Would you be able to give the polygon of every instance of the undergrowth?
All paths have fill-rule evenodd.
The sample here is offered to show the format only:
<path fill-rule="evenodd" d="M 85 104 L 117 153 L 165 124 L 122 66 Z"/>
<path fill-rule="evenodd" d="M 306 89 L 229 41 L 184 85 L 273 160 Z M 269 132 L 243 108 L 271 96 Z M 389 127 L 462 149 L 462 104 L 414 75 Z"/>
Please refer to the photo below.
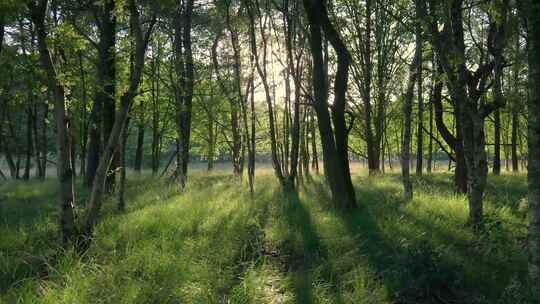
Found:
<path fill-rule="evenodd" d="M 490 178 L 486 202 L 485 230 L 479 235 L 474 235 L 466 225 L 467 209 L 466 197 L 452 192 L 451 175 L 442 173 L 414 179 L 415 195 L 411 202 L 402 202 L 399 176 L 391 174 L 377 177 L 355 176 L 353 180 L 357 193 L 359 209 L 348 213 L 334 212 L 323 178 L 314 176 L 301 182 L 298 192 L 284 192 L 270 175 L 257 175 L 254 194 L 250 195 L 244 182 L 220 172 L 211 174 L 195 174 L 184 191 L 151 177 L 129 178 L 126 213 L 115 212 L 113 197 L 108 201 L 90 249 L 82 255 L 58 247 L 55 219 L 56 183 L 52 181 L 24 183 L 10 182 L 0 186 L 0 302 L 15 303 L 526 303 L 521 296 L 525 287 L 526 256 L 525 252 L 526 214 L 523 202 L 527 190 L 524 175 L 506 175 Z M 78 201 L 84 202 L 85 192 L 81 191 Z"/>

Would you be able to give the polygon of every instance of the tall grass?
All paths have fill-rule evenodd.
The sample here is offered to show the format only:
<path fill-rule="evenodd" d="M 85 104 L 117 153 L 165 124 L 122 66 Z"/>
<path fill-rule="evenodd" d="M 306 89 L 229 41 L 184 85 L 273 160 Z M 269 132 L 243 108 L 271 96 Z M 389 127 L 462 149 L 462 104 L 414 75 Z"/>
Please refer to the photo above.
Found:
<path fill-rule="evenodd" d="M 56 244 L 54 216 L 54 181 L 27 184 L 17 183 L 1 186 L 0 221 L 0 302 L 15 303 L 287 303 L 526 303 L 520 296 L 525 281 L 526 259 L 525 250 L 526 222 L 523 199 L 527 193 L 523 175 L 491 177 L 486 201 L 486 230 L 480 235 L 474 235 L 466 225 L 467 205 L 465 196 L 453 194 L 450 175 L 438 174 L 415 179 L 415 198 L 409 202 L 401 201 L 401 184 L 398 175 L 371 177 L 360 174 L 354 177 L 360 209 L 346 214 L 334 211 L 329 201 L 329 194 L 322 178 L 314 176 L 300 185 L 298 192 L 283 192 L 269 173 L 257 176 L 254 195 L 249 194 L 245 182 L 223 173 L 193 175 L 187 189 L 181 192 L 175 187 L 146 177 L 130 180 L 128 192 L 129 207 L 125 213 L 115 213 L 113 199 L 108 203 L 91 248 L 83 255 L 60 251 Z"/>

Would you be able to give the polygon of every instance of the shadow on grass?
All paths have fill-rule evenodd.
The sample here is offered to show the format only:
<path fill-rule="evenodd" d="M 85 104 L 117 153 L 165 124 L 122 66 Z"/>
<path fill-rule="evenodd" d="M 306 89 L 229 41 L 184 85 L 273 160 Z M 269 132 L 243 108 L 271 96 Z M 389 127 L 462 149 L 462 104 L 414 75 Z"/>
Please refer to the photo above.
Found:
<path fill-rule="evenodd" d="M 293 287 L 296 297 L 297 303 L 315 303 L 313 292 L 313 269 L 321 264 L 327 263 L 328 257 L 327 249 L 323 245 L 312 222 L 310 213 L 306 208 L 296 191 L 288 191 L 284 193 L 285 199 L 283 212 L 286 220 L 292 233 L 298 232 L 301 238 L 301 252 L 290 252 L 286 261 L 288 270 L 293 276 Z M 332 303 L 344 303 L 338 290 L 336 290 L 336 283 L 333 279 L 331 273 L 324 273 L 323 278 L 333 289 L 335 298 Z"/>
<path fill-rule="evenodd" d="M 375 272 L 377 278 L 387 291 L 393 303 L 467 303 L 467 297 L 461 293 L 462 286 L 461 267 L 449 259 L 431 244 L 420 239 L 405 243 L 401 241 L 399 230 L 394 234 L 388 234 L 379 226 L 386 221 L 397 220 L 400 213 L 400 205 L 405 203 L 400 198 L 400 191 L 391 185 L 384 184 L 382 188 L 370 183 L 370 186 L 356 189 L 360 207 L 356 210 L 345 212 L 334 212 L 341 218 L 350 237 L 358 239 L 359 259 L 365 259 L 369 268 Z M 329 192 L 320 189 L 327 189 L 320 181 L 314 181 L 313 190 L 322 199 L 317 202 L 330 202 Z M 434 229 L 430 226 L 424 229 Z"/>

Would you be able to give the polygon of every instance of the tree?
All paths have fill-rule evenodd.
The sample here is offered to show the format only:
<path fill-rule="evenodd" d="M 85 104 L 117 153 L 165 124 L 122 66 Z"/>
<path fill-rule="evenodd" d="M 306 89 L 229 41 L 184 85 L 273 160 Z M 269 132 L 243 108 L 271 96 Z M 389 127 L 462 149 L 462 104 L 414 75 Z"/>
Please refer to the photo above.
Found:
<path fill-rule="evenodd" d="M 454 104 L 456 120 L 460 122 L 457 127 L 462 136 L 457 136 L 463 146 L 463 153 L 467 170 L 467 179 L 469 207 L 469 222 L 476 230 L 480 227 L 483 220 L 483 196 L 486 185 L 488 165 L 485 145 L 485 129 L 484 122 L 485 118 L 502 105 L 497 102 L 487 103 L 481 100 L 487 88 L 487 80 L 495 66 L 495 62 L 482 56 L 475 71 L 470 70 L 467 63 L 463 16 L 463 0 L 457 0 L 441 3 L 432 0 L 429 1 L 430 15 L 429 27 L 432 38 L 432 44 L 438 55 L 439 62 L 448 80 L 447 84 L 451 98 Z M 497 23 L 491 23 L 486 44 L 489 46 L 493 44 L 494 39 L 501 36 L 504 25 L 496 29 Z M 507 15 L 508 1 L 506 0 L 495 12 L 503 16 Z M 444 27 L 440 32 L 437 20 L 437 14 L 440 10 Z"/>
<path fill-rule="evenodd" d="M 71 154 L 70 150 L 69 129 L 70 123 L 66 114 L 65 93 L 65 87 L 59 82 L 57 72 L 53 63 L 47 39 L 47 29 L 45 23 L 46 17 L 48 14 L 48 0 L 39 0 L 36 2 L 33 1 L 29 3 L 29 7 L 32 21 L 36 29 L 38 45 L 40 55 L 41 63 L 47 74 L 47 82 L 49 90 L 53 92 L 54 102 L 54 109 L 57 133 L 57 173 L 59 184 L 60 193 L 59 216 L 59 223 L 61 238 L 65 246 L 77 235 L 74 217 L 75 202 L 74 191 L 73 174 L 70 160 Z"/>
<path fill-rule="evenodd" d="M 527 33 L 528 73 L 528 179 L 528 216 L 529 220 L 528 239 L 528 252 L 529 256 L 528 275 L 529 287 L 531 299 L 537 303 L 540 298 L 540 2 L 530 1 L 522 1 L 521 6 L 522 14 L 525 20 L 525 25 Z"/>
<path fill-rule="evenodd" d="M 82 232 L 83 234 L 82 247 L 88 246 L 94 227 L 97 222 L 102 203 L 107 173 L 111 165 L 112 159 L 118 148 L 118 143 L 123 129 L 125 128 L 131 106 L 136 95 L 140 84 L 144 67 L 146 50 L 156 19 L 155 15 L 152 16 L 145 32 L 141 23 L 139 10 L 134 0 L 128 0 L 126 4 L 126 8 L 129 13 L 129 21 L 132 38 L 134 41 L 133 67 L 132 72 L 129 76 L 129 84 L 127 90 L 122 94 L 121 99 L 120 108 L 116 115 L 114 124 L 106 146 L 100 158 L 99 163 L 93 183 L 88 204 L 87 212 Z"/>
<path fill-rule="evenodd" d="M 404 188 L 404 198 L 409 201 L 413 196 L 413 190 L 412 183 L 410 179 L 410 168 L 409 168 L 412 116 L 412 101 L 414 92 L 415 80 L 420 81 L 421 68 L 419 66 L 421 65 L 422 47 L 422 30 L 421 21 L 425 16 L 425 7 L 422 0 L 415 0 L 416 22 L 416 29 L 415 36 L 416 38 L 415 53 L 409 68 L 409 75 L 406 92 L 404 97 L 403 106 L 404 121 L 401 157 L 402 175 L 402 180 Z M 419 95 L 420 93 L 421 85 L 419 85 Z"/>
<path fill-rule="evenodd" d="M 89 148 L 85 181 L 89 188 L 92 184 L 94 179 L 101 154 L 107 139 L 108 139 L 114 123 L 114 117 L 116 110 L 115 101 L 116 61 L 116 18 L 114 14 L 115 4 L 115 0 L 108 0 L 94 4 L 92 8 L 96 23 L 99 24 L 98 29 L 99 41 L 91 43 L 96 46 L 98 57 L 96 67 L 96 78 L 98 82 L 94 94 L 94 99 L 90 119 L 90 127 L 88 143 Z M 109 192 L 113 184 L 114 175 L 109 175 L 108 181 Z"/>
<path fill-rule="evenodd" d="M 325 174 L 331 189 L 333 202 L 337 209 L 346 209 L 356 207 L 356 200 L 350 174 L 347 143 L 348 131 L 346 124 L 345 115 L 347 82 L 350 57 L 349 53 L 331 22 L 325 4 L 320 0 L 303 0 L 304 6 L 310 28 L 310 46 L 312 58 L 313 103 L 317 117 L 323 152 Z M 322 30 L 332 46 L 337 55 L 337 70 L 334 85 L 334 102 L 331 108 L 331 116 L 328 107 L 326 85 L 326 78 L 323 59 Z"/>
<path fill-rule="evenodd" d="M 193 0 L 184 1 L 176 0 L 175 13 L 173 18 L 174 28 L 174 52 L 175 56 L 174 61 L 176 81 L 174 85 L 175 91 L 177 123 L 178 141 L 179 148 L 175 176 L 180 181 L 181 189 L 185 187 L 187 180 L 187 174 L 189 159 L 190 140 L 191 134 L 192 105 L 194 81 L 194 72 L 192 48 L 191 35 L 193 4 Z"/>

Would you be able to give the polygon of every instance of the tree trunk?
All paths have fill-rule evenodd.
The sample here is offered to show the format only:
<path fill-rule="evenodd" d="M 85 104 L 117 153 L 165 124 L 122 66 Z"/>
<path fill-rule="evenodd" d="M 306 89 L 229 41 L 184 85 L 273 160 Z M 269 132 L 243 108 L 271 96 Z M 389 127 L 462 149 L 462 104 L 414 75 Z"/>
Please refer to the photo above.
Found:
<path fill-rule="evenodd" d="M 277 137 L 274 108 L 270 91 L 270 86 L 268 82 L 266 65 L 267 59 L 267 34 L 265 33 L 265 29 L 261 24 L 260 32 L 263 45 L 262 50 L 262 58 L 260 58 L 257 45 L 256 37 L 257 37 L 255 29 L 255 14 L 256 10 L 250 5 L 248 3 L 248 12 L 250 23 L 250 37 L 251 51 L 253 55 L 258 74 L 264 87 L 266 106 L 267 104 L 269 132 L 271 145 L 271 155 L 274 172 L 280 184 L 284 185 L 285 179 L 283 172 L 282 163 L 278 154 Z"/>
<path fill-rule="evenodd" d="M 428 173 L 432 173 L 433 169 L 433 116 L 433 87 L 432 87 L 429 99 L 429 131 L 430 135 L 429 139 L 428 148 L 427 171 Z"/>
<path fill-rule="evenodd" d="M 223 93 L 226 94 L 230 105 L 230 115 L 232 139 L 232 144 L 231 142 L 230 147 L 232 154 L 233 172 L 235 176 L 241 176 L 242 173 L 241 168 L 241 150 L 242 144 L 238 112 L 240 99 L 239 96 L 234 96 L 227 87 L 228 85 L 222 77 L 219 71 L 219 64 L 217 54 L 217 48 L 219 44 L 219 41 L 223 33 L 219 31 L 214 39 L 211 52 L 213 64 L 219 85 Z M 230 11 L 226 13 L 229 15 Z"/>
<path fill-rule="evenodd" d="M 144 122 L 140 122 L 138 125 L 137 138 L 137 144 L 135 157 L 134 166 L 134 171 L 139 174 L 140 174 L 142 167 L 144 148 L 144 141 L 145 127 Z M 122 157 L 124 162 L 121 166 L 125 166 L 125 156 Z M 123 151 L 125 150 L 120 150 Z"/>
<path fill-rule="evenodd" d="M 347 209 L 356 207 L 356 201 L 354 189 L 352 185 L 348 160 L 347 135 L 347 129 L 345 125 L 345 97 L 347 86 L 348 72 L 350 56 L 344 44 L 329 19 L 327 10 L 321 0 L 303 0 L 304 5 L 310 26 L 310 46 L 313 62 L 313 75 L 314 103 L 323 149 L 323 154 L 326 174 L 330 187 L 334 204 L 337 209 Z M 337 69 L 334 86 L 334 101 L 331 117 L 328 109 L 327 94 L 325 81 L 326 75 L 324 70 L 321 29 L 337 54 Z"/>
<path fill-rule="evenodd" d="M 494 111 L 494 144 L 493 167 L 493 174 L 496 175 L 500 175 L 501 171 L 501 121 L 500 110 L 498 109 Z"/>
<path fill-rule="evenodd" d="M 379 164 L 375 144 L 375 139 L 373 134 L 371 113 L 372 114 L 371 102 L 372 80 L 372 72 L 373 66 L 371 58 L 372 58 L 371 35 L 372 21 L 371 17 L 372 11 L 372 0 L 366 0 L 366 35 L 364 43 L 365 43 L 365 64 L 363 96 L 364 106 L 365 133 L 367 150 L 368 166 L 369 175 L 374 175 L 379 173 Z"/>
<path fill-rule="evenodd" d="M 175 85 L 176 115 L 177 130 L 179 149 L 177 167 L 175 174 L 179 182 L 182 189 L 185 187 L 187 180 L 189 157 L 191 130 L 191 117 L 194 80 L 193 61 L 191 43 L 191 28 L 192 20 L 193 0 L 190 0 L 185 3 L 182 1 L 176 1 L 176 12 L 174 20 L 174 36 L 175 67 L 176 81 L 180 83 Z"/>
<path fill-rule="evenodd" d="M 86 178 L 86 164 L 87 150 L 88 130 L 87 105 L 86 75 L 83 64 L 83 59 L 82 54 L 80 51 L 78 54 L 80 75 L 82 88 L 81 88 L 82 102 L 80 112 L 81 110 L 80 135 L 80 175 Z"/>
<path fill-rule="evenodd" d="M 6 161 L 9 169 L 11 178 L 16 179 L 16 167 L 11 154 L 10 147 L 11 145 L 8 139 L 8 136 L 4 134 L 4 121 L 6 120 L 8 112 L 7 105 L 7 100 L 0 100 L 1 104 L 0 111 L 0 147 L 5 156 Z M 9 130 L 9 125 L 8 128 Z"/>
<path fill-rule="evenodd" d="M 27 110 L 27 126 L 26 130 L 27 134 L 26 147 L 26 153 L 25 170 L 23 175 L 23 179 L 25 180 L 29 180 L 30 176 L 31 164 L 31 160 L 33 151 L 32 146 L 33 148 L 33 139 L 32 135 L 33 123 L 33 117 L 31 108 L 29 107 Z"/>
<path fill-rule="evenodd" d="M 411 131 L 412 109 L 412 101 L 414 92 L 415 80 L 417 77 L 418 70 L 417 66 L 419 62 L 420 48 L 418 35 L 420 35 L 419 29 L 417 29 L 417 41 L 415 54 L 412 62 L 409 68 L 409 74 L 407 86 L 407 90 L 404 97 L 403 106 L 404 123 L 403 130 L 403 135 L 401 149 L 402 180 L 404 189 L 404 200 L 411 200 L 413 197 L 413 189 L 410 177 L 410 170 L 409 166 L 410 154 Z M 417 4 L 419 0 L 416 1 Z"/>
<path fill-rule="evenodd" d="M 159 125 L 160 117 L 160 104 L 159 100 L 160 96 L 160 70 L 161 50 L 161 46 L 158 39 L 153 46 L 156 50 L 156 56 L 152 58 L 151 67 L 152 74 L 151 83 L 152 109 L 152 174 L 155 175 L 157 174 L 159 168 L 160 152 L 160 129 Z"/>
<path fill-rule="evenodd" d="M 423 172 L 423 160 L 424 152 L 423 148 L 424 115 L 423 85 L 423 72 L 422 74 L 423 64 L 422 40 L 421 33 L 416 36 L 418 47 L 417 45 L 418 50 L 417 75 L 417 86 L 418 108 L 418 117 L 416 137 L 417 137 L 416 169 L 416 175 L 421 176 Z"/>
<path fill-rule="evenodd" d="M 310 109 L 309 122 L 310 143 L 311 147 L 311 166 L 313 170 L 314 170 L 316 174 L 319 174 L 319 158 L 317 144 L 316 122 L 315 118 L 314 111 Z"/>
<path fill-rule="evenodd" d="M 70 157 L 69 136 L 68 121 L 66 115 L 64 87 L 59 83 L 47 42 L 47 33 L 45 25 L 45 18 L 47 10 L 47 0 L 41 0 L 36 4 L 30 3 L 31 17 L 36 29 L 41 63 L 47 74 L 47 82 L 49 90 L 53 92 L 54 102 L 54 109 L 57 132 L 57 172 L 60 190 L 59 219 L 60 234 L 64 245 L 68 244 L 76 234 L 76 228 L 74 218 L 75 209 L 74 186 L 72 176 L 72 169 L 70 165 Z"/>
<path fill-rule="evenodd" d="M 528 40 L 527 46 L 529 71 L 528 78 L 528 217 L 529 221 L 528 238 L 528 280 L 531 299 L 537 304 L 540 298 L 540 2 L 529 0 L 521 3 L 522 15 L 525 17 Z"/>
<path fill-rule="evenodd" d="M 116 34 L 116 18 L 114 13 L 115 5 L 115 0 L 105 0 L 103 5 L 96 6 L 95 16 L 99 24 L 99 42 L 97 48 L 98 60 L 96 69 L 97 81 L 93 107 L 92 108 L 89 137 L 89 146 L 86 175 L 86 184 L 90 187 L 93 182 L 101 155 L 101 151 L 111 133 L 114 122 L 115 110 L 115 80 Z M 107 192 L 113 192 L 115 177 L 114 172 L 110 171 L 107 175 Z"/>
<path fill-rule="evenodd" d="M 517 149 L 518 145 L 518 141 L 519 119 L 517 111 L 517 110 L 513 109 L 511 115 L 511 151 L 512 167 L 512 171 L 514 172 L 519 172 L 518 153 Z"/>
<path fill-rule="evenodd" d="M 128 132 L 130 117 L 128 116 L 124 127 L 122 130 L 120 138 L 119 156 L 120 174 L 119 187 L 118 192 L 117 203 L 117 207 L 119 211 L 125 211 L 125 195 L 126 173 L 126 145 L 128 136 Z"/>

